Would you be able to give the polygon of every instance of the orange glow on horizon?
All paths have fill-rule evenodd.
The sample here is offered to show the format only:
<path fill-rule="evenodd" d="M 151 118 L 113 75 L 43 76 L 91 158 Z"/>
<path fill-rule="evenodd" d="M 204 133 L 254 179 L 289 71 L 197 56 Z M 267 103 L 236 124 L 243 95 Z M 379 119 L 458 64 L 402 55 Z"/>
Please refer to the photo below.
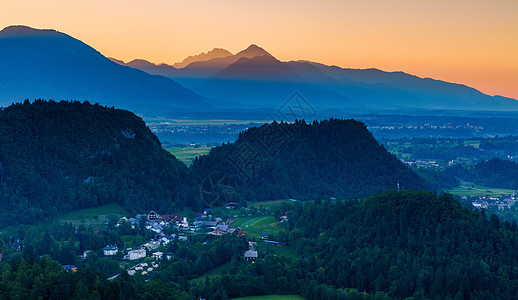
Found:
<path fill-rule="evenodd" d="M 518 99 L 518 1 L 514 0 L 439 0 L 435 1 L 421 0 L 362 1 L 342 0 L 313 1 L 307 0 L 266 1 L 236 0 L 196 0 L 192 1 L 158 0 L 64 1 L 58 0 L 38 1 L 34 0 L 22 1 L 7 0 L 0 2 L 0 29 L 10 25 L 25 25 L 37 28 L 51 28 L 68 34 L 88 44 L 107 56 L 127 61 L 140 58 L 154 62 L 171 64 L 181 61 L 186 57 L 220 47 L 235 53 L 254 43 L 262 47 L 280 60 L 308 60 L 350 68 L 376 68 L 388 71 L 402 71 L 419 76 L 468 85 L 491 95 L 497 94 Z"/>

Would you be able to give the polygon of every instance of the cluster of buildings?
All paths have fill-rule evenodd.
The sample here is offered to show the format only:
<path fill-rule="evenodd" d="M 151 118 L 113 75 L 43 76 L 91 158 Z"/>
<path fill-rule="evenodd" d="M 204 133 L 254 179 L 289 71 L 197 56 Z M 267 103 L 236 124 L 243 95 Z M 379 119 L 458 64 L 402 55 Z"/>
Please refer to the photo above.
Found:
<path fill-rule="evenodd" d="M 478 209 L 482 209 L 495 208 L 499 210 L 503 210 L 508 209 L 515 205 L 517 201 L 516 197 L 514 195 L 508 195 L 497 197 L 492 196 L 488 195 L 480 195 L 480 196 L 468 199 L 466 196 L 462 196 L 461 199 L 466 201 L 470 201 L 473 206 Z"/>
<path fill-rule="evenodd" d="M 194 222 L 189 222 L 187 218 L 174 214 L 160 215 L 153 211 L 146 214 L 138 214 L 134 217 L 128 218 L 124 217 L 119 220 L 116 226 L 121 226 L 125 221 L 133 228 L 143 225 L 145 228 L 157 233 L 153 239 L 141 245 L 139 249 L 127 249 L 123 259 L 130 260 L 135 260 L 147 257 L 154 257 L 160 260 L 165 254 L 156 250 L 162 245 L 165 246 L 176 239 L 179 241 L 184 241 L 188 239 L 184 232 L 194 232 L 202 230 L 208 234 L 220 236 L 227 234 L 237 234 L 241 235 L 245 233 L 235 228 L 232 228 L 230 224 L 233 220 L 233 216 L 228 216 L 225 221 L 218 217 L 213 219 L 208 215 L 212 210 L 206 209 L 203 214 L 198 212 L 194 217 Z M 120 251 L 115 243 L 114 245 L 106 245 L 103 250 L 104 256 L 114 256 Z M 166 234 L 164 230 L 171 227 L 175 228 L 181 233 Z"/>
<path fill-rule="evenodd" d="M 227 216 L 225 220 L 221 218 L 217 217 L 213 219 L 209 217 L 210 209 L 206 209 L 203 213 L 196 213 L 194 216 L 194 222 L 189 222 L 186 217 L 182 217 L 176 214 L 172 214 L 160 215 L 153 211 L 147 214 L 138 214 L 133 218 L 128 218 L 124 217 L 119 220 L 117 226 L 120 226 L 123 222 L 127 222 L 133 228 L 140 226 L 144 223 L 145 228 L 153 231 L 158 234 L 162 234 L 165 229 L 173 227 L 185 231 L 197 231 L 205 229 L 213 230 L 207 233 L 216 235 L 231 234 L 237 231 L 229 225 L 233 220 L 233 216 Z M 230 203 L 226 206 L 229 209 L 238 204 Z M 164 241 L 167 245 L 167 241 Z"/>

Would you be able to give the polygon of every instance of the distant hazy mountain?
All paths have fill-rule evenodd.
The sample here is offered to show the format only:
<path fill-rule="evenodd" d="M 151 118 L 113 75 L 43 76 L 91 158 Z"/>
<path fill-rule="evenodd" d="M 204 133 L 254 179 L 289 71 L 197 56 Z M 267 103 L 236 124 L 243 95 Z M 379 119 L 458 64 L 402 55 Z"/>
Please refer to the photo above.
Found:
<path fill-rule="evenodd" d="M 379 85 L 391 87 L 404 92 L 411 97 L 399 97 L 387 100 L 402 107 L 432 109 L 451 109 L 474 110 L 518 110 L 518 102 L 514 99 L 498 96 L 491 96 L 484 94 L 477 90 L 465 85 L 446 82 L 429 78 L 422 78 L 402 72 L 387 72 L 376 69 L 349 69 L 315 63 L 311 63 L 329 76 L 339 81 L 340 85 L 328 86 L 326 87 L 338 91 L 345 85 L 350 82 L 354 82 Z"/>
<path fill-rule="evenodd" d="M 62 99 L 87 100 L 92 103 L 98 102 L 105 105 L 128 109 L 141 114 L 161 114 L 181 110 L 190 110 L 208 107 L 208 101 L 173 80 L 159 76 L 153 76 L 139 70 L 120 65 L 105 57 L 95 50 L 82 42 L 67 35 L 53 30 L 40 30 L 22 26 L 11 26 L 0 31 L 0 106 L 4 106 L 27 99 Z"/>
<path fill-rule="evenodd" d="M 224 58 L 230 56 L 234 55 L 233 54 L 227 50 L 220 48 L 214 48 L 213 50 L 206 52 L 208 53 L 203 52 L 200 54 L 192 56 L 189 56 L 179 63 L 175 63 L 172 67 L 179 68 L 183 68 L 192 63 L 195 62 L 205 61 L 218 58 Z"/>
<path fill-rule="evenodd" d="M 194 62 L 185 67 L 185 69 L 191 71 L 195 71 L 202 74 L 208 75 L 212 75 L 224 69 L 234 63 L 243 58 L 252 58 L 260 56 L 271 56 L 269 53 L 260 47 L 254 44 L 252 44 L 246 49 L 234 55 L 222 58 L 217 58 L 206 61 L 202 61 Z"/>
<path fill-rule="evenodd" d="M 165 64 L 161 64 L 157 65 L 143 60 L 138 60 L 126 63 L 122 63 L 122 65 L 133 67 L 154 75 L 160 75 L 171 78 L 177 81 L 181 84 L 189 88 L 197 86 L 203 83 L 203 81 L 221 71 L 232 64 L 243 58 L 253 58 L 257 56 L 271 56 L 268 52 L 254 44 L 252 44 L 246 49 L 234 55 L 223 49 L 213 50 L 204 55 L 190 56 L 182 64 L 187 61 L 192 61 L 181 68 L 176 64 L 172 66 Z M 216 57 L 206 60 L 205 58 L 218 55 Z M 228 52 L 231 55 L 224 55 Z"/>
<path fill-rule="evenodd" d="M 355 100 L 331 90 L 322 89 L 296 72 L 289 63 L 282 62 L 270 55 L 264 55 L 251 58 L 241 58 L 224 69 L 193 87 L 200 95 L 211 95 L 212 99 L 229 101 L 241 106 L 250 108 L 267 107 L 277 108 L 296 91 L 300 92 L 305 98 L 312 99 L 312 104 L 319 108 L 330 107 L 345 109 L 354 108 L 359 109 L 363 106 Z"/>
<path fill-rule="evenodd" d="M 152 74 L 158 74 L 174 79 L 203 96 L 220 101 L 230 101 L 242 108 L 259 107 L 264 106 L 279 107 L 297 90 L 311 105 L 320 110 L 335 109 L 352 112 L 374 112 L 384 110 L 405 112 L 419 110 L 518 110 L 518 101 L 503 97 L 486 95 L 468 86 L 427 78 L 422 78 L 401 72 L 386 72 L 376 69 L 349 69 L 312 62 L 304 61 L 281 62 L 260 47 L 253 45 L 235 55 L 203 61 L 194 62 L 181 69 L 153 65 L 136 67 Z"/>
<path fill-rule="evenodd" d="M 224 49 L 217 49 L 188 58 L 180 64 L 186 67 L 180 68 L 165 64 L 155 64 L 142 59 L 137 59 L 127 63 L 113 58 L 109 59 L 84 43 L 65 34 L 52 30 L 38 30 L 23 26 L 12 26 L 0 31 L 0 106 L 29 99 L 69 99 L 84 100 L 127 109 L 140 114 L 167 114 L 180 111 L 186 112 L 244 110 L 277 110 L 297 91 L 315 111 L 337 116 L 384 111 L 404 113 L 423 110 L 485 110 L 518 111 L 518 101 L 500 96 L 489 96 L 467 86 L 426 78 L 421 78 L 401 72 L 386 72 L 375 69 L 348 69 L 305 61 L 281 62 L 259 46 L 253 45 L 234 55 Z"/>

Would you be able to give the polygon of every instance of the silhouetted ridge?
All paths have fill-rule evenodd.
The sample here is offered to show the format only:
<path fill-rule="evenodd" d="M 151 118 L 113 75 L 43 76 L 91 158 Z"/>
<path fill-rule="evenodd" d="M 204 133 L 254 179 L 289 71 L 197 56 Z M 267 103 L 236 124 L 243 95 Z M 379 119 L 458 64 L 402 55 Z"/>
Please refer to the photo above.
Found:
<path fill-rule="evenodd" d="M 51 29 L 37 29 L 22 25 L 15 25 L 13 26 L 9 26 L 5 28 L 0 31 L 0 38 L 3 37 L 28 36 L 64 36 L 64 34 L 55 30 Z"/>
<path fill-rule="evenodd" d="M 182 109 L 188 109 L 192 107 L 208 107 L 206 100 L 180 85 L 172 79 L 158 76 L 152 76 L 139 70 L 126 67 L 113 62 L 91 47 L 80 41 L 68 35 L 51 30 L 40 30 L 21 26 L 5 28 L 0 34 L 0 106 L 4 106 L 27 99 L 68 99 L 88 101 L 130 110 L 140 114 L 170 113 Z"/>

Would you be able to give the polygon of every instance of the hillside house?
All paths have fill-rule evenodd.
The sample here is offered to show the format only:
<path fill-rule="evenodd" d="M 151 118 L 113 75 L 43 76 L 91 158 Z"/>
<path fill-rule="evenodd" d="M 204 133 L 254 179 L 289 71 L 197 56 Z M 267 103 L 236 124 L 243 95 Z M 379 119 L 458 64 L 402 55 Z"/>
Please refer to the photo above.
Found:
<path fill-rule="evenodd" d="M 158 214 L 156 212 L 152 211 L 147 215 L 147 218 L 150 220 L 154 220 L 158 219 Z"/>
<path fill-rule="evenodd" d="M 213 221 L 204 220 L 195 222 L 196 224 L 196 226 L 207 227 L 215 227 L 217 225 L 217 221 Z"/>
<path fill-rule="evenodd" d="M 258 258 L 258 252 L 253 250 L 249 250 L 245 252 L 244 255 L 245 260 L 249 261 L 253 261 Z"/>
<path fill-rule="evenodd" d="M 109 256 L 116 255 L 118 251 L 118 248 L 116 244 L 112 245 L 107 245 L 103 250 L 105 256 Z"/>
<path fill-rule="evenodd" d="M 73 265 L 63 265 L 62 267 L 64 271 L 71 272 L 77 272 L 78 269 L 77 266 Z"/>
<path fill-rule="evenodd" d="M 225 208 L 228 209 L 234 209 L 238 207 L 239 203 L 235 202 L 230 202 L 226 204 Z"/>
<path fill-rule="evenodd" d="M 162 252 L 154 252 L 152 255 L 153 257 L 157 259 L 161 259 L 164 253 Z"/>
<path fill-rule="evenodd" d="M 128 253 L 124 258 L 124 259 L 133 260 L 139 259 L 141 258 L 145 258 L 146 256 L 146 250 L 144 249 L 135 249 L 137 250 L 132 250 L 128 252 Z"/>
<path fill-rule="evenodd" d="M 221 224 L 217 225 L 213 233 L 213 234 L 218 235 L 220 235 L 227 234 L 230 227 L 229 225 L 225 224 Z"/>
<path fill-rule="evenodd" d="M 182 219 L 179 215 L 175 214 L 165 214 L 160 216 L 160 219 L 166 222 L 177 221 L 181 221 Z"/>

